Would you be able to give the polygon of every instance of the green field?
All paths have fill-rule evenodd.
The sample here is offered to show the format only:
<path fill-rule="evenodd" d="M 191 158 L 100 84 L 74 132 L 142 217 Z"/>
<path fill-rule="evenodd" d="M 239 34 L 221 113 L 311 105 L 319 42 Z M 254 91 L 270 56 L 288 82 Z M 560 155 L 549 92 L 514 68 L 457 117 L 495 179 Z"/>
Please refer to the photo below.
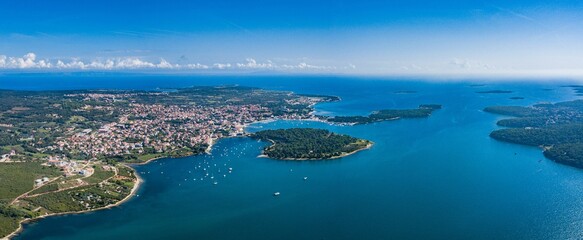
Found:
<path fill-rule="evenodd" d="M 101 182 L 115 175 L 116 174 L 112 171 L 106 171 L 100 166 L 95 166 L 94 168 L 95 172 L 91 176 L 84 179 L 84 181 L 90 184 L 100 183 Z"/>
<path fill-rule="evenodd" d="M 37 162 L 26 162 L 22 163 L 4 163 L 0 164 L 0 201 L 7 202 L 24 193 L 33 189 L 35 179 L 45 177 L 54 177 L 61 174 L 58 169 L 41 165 Z"/>

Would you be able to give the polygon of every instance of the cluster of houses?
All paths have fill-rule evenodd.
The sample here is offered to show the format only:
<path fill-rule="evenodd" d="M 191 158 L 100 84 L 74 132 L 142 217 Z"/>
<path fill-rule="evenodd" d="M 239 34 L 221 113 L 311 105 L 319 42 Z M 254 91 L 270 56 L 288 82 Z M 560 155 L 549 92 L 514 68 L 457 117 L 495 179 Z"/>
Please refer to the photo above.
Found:
<path fill-rule="evenodd" d="M 244 124 L 264 119 L 272 114 L 268 108 L 257 105 L 225 106 L 206 108 L 208 107 L 195 107 L 183 108 L 175 106 L 132 104 L 131 110 L 122 116 L 118 122 L 106 124 L 96 131 L 89 129 L 79 130 L 65 138 L 57 141 L 57 147 L 62 150 L 79 151 L 89 156 L 108 155 L 119 155 L 144 152 L 144 148 L 151 148 L 158 152 L 164 152 L 185 147 L 190 147 L 212 143 L 215 139 L 227 136 L 235 136 L 243 133 Z"/>
<path fill-rule="evenodd" d="M 142 104 L 133 102 L 128 109 L 121 109 L 123 112 L 118 121 L 102 125 L 99 129 L 68 129 L 65 137 L 57 140 L 53 148 L 68 152 L 77 152 L 90 157 L 107 156 L 117 156 L 129 154 L 137 154 L 157 152 L 169 152 L 183 148 L 196 148 L 203 145 L 211 145 L 215 140 L 223 137 L 243 135 L 244 131 L 243 126 L 250 123 L 273 118 L 273 109 L 257 104 L 204 106 L 196 105 L 181 106 L 158 104 Z M 83 97 L 87 100 L 113 102 L 144 93 L 122 93 L 118 94 L 104 93 L 66 95 L 70 97 Z M 300 97 L 286 100 L 287 105 L 295 105 L 310 106 L 324 100 L 316 97 Z M 277 116 L 288 119 L 301 119 L 309 117 L 310 113 L 303 111 L 291 111 L 284 116 Z M 89 107 L 84 107 L 83 111 L 90 111 Z M 146 93 L 155 95 L 165 93 Z"/>
<path fill-rule="evenodd" d="M 10 159 L 11 157 L 16 155 L 16 151 L 14 150 L 12 150 L 7 154 L 0 155 L 0 162 L 6 162 L 10 161 Z"/>
<path fill-rule="evenodd" d="M 55 155 L 57 156 L 48 156 L 46 165 L 54 166 L 62 170 L 64 175 L 68 177 L 69 176 L 79 175 L 84 176 L 88 176 L 93 173 L 93 169 L 89 167 L 79 164 L 79 161 L 68 160 L 66 156 L 62 155 L 61 156 Z"/>
<path fill-rule="evenodd" d="M 37 179 L 34 181 L 35 185 L 36 186 L 41 186 L 50 181 L 51 180 L 47 177 L 44 177 L 42 178 Z"/>

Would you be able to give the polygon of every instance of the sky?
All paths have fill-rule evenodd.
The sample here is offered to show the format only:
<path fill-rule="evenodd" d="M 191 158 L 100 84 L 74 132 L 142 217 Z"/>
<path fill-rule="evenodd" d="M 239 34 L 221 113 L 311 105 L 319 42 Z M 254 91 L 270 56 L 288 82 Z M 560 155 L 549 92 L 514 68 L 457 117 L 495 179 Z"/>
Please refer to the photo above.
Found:
<path fill-rule="evenodd" d="M 64 1 L 0 0 L 0 72 L 136 71 L 174 73 L 294 73 L 373 75 L 456 76 L 583 77 L 583 1 L 494 0 L 490 1 L 423 1 L 419 0 L 397 1 L 349 1 L 339 0 L 251 1 L 229 0 L 195 1 L 112 0 L 90 1 Z"/>

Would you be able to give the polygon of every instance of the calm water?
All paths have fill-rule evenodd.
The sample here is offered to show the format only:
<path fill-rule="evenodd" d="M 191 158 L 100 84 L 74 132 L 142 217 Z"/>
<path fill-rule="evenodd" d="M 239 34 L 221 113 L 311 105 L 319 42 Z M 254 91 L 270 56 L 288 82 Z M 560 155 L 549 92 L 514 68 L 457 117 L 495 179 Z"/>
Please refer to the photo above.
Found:
<path fill-rule="evenodd" d="M 87 214 L 53 217 L 27 225 L 18 239 L 331 239 L 560 239 L 583 238 L 583 171 L 557 164 L 543 158 L 540 149 L 498 142 L 488 138 L 489 132 L 497 128 L 494 122 L 502 117 L 480 111 L 486 106 L 498 104 L 526 105 L 542 101 L 557 101 L 575 98 L 570 89 L 558 87 L 563 83 L 491 83 L 482 87 L 470 87 L 468 82 L 440 83 L 412 80 L 357 79 L 329 77 L 239 77 L 87 76 L 33 76 L 0 76 L 1 88 L 36 90 L 46 89 L 129 88 L 143 89 L 170 88 L 198 85 L 237 84 L 306 93 L 330 94 L 342 97 L 342 102 L 321 104 L 316 107 L 320 113 L 337 115 L 360 114 L 383 108 L 406 108 L 425 103 L 440 103 L 445 107 L 427 119 L 403 120 L 356 126 L 331 126 L 316 122 L 281 121 L 252 125 L 248 131 L 272 128 L 317 127 L 372 140 L 376 143 L 373 148 L 339 160 L 307 162 L 279 161 L 256 157 L 265 144 L 244 138 L 223 139 L 214 148 L 212 154 L 175 159 L 162 159 L 136 168 L 145 181 L 135 198 L 119 207 Z M 474 91 L 495 89 L 514 90 L 513 94 L 478 94 Z M 197 166 L 206 166 L 214 179 L 200 180 L 204 171 Z M 393 94 L 400 90 L 419 91 L 414 94 Z M 509 100 L 510 96 L 523 96 L 525 100 Z M 278 198 L 271 195 L 276 191 L 282 192 Z"/>

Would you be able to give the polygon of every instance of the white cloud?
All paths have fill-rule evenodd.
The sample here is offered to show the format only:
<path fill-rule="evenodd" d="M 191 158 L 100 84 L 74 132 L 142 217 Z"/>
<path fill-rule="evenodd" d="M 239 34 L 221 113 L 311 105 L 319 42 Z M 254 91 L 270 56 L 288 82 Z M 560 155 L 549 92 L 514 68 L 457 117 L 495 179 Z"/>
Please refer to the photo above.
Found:
<path fill-rule="evenodd" d="M 304 70 L 333 70 L 337 68 L 333 66 L 326 66 L 312 65 L 305 62 L 302 62 L 296 65 L 290 65 L 288 64 L 280 66 L 284 69 L 295 70 L 293 69 Z"/>
<path fill-rule="evenodd" d="M 473 61 L 466 59 L 462 59 L 454 58 L 454 59 L 450 61 L 450 65 L 452 65 L 458 68 L 468 70 L 485 70 L 494 69 L 495 67 L 491 65 L 487 64 L 477 61 Z"/>
<path fill-rule="evenodd" d="M 79 58 L 72 58 L 68 60 L 58 59 L 49 60 L 47 59 L 38 59 L 36 53 L 29 53 L 21 57 L 9 57 L 4 55 L 0 55 L 0 70 L 35 69 L 58 70 L 126 70 L 153 69 L 178 70 L 252 70 L 257 69 L 288 71 L 303 71 L 324 70 L 326 71 L 338 69 L 333 66 L 322 66 L 309 64 L 305 62 L 301 62 L 297 64 L 286 64 L 280 65 L 268 60 L 263 62 L 259 62 L 253 58 L 248 58 L 242 63 L 215 63 L 208 65 L 197 63 L 175 64 L 161 58 L 159 62 L 153 62 L 135 57 L 120 57 L 103 59 L 83 60 Z M 354 69 L 356 67 L 352 64 L 347 67 Z"/>
<path fill-rule="evenodd" d="M 427 70 L 427 69 L 416 64 L 408 64 L 410 65 L 402 66 L 400 69 L 407 71 L 423 71 Z"/>
<path fill-rule="evenodd" d="M 198 63 L 194 63 L 196 64 L 187 64 L 186 63 L 185 68 L 190 69 L 209 69 L 209 66 L 207 65 L 202 64 Z"/>
<path fill-rule="evenodd" d="M 217 69 L 226 69 L 231 68 L 231 64 L 227 63 L 226 64 L 224 63 L 217 63 L 213 64 L 213 67 Z"/>
<path fill-rule="evenodd" d="M 236 64 L 238 68 L 247 69 L 271 69 L 275 68 L 275 65 L 270 61 L 269 60 L 265 63 L 256 63 L 258 62 L 254 59 L 252 58 L 247 58 L 246 61 L 246 63 L 238 63 Z"/>
<path fill-rule="evenodd" d="M 180 67 L 177 65 L 173 65 L 164 59 L 163 60 L 162 58 L 160 63 L 155 66 L 159 68 L 171 69 L 176 67 Z"/>
<path fill-rule="evenodd" d="M 35 53 L 28 53 L 21 57 L 8 57 L 4 55 L 0 55 L 0 68 L 18 69 L 39 68 L 51 68 L 52 64 L 47 60 L 42 60 L 36 61 L 37 57 Z"/>

